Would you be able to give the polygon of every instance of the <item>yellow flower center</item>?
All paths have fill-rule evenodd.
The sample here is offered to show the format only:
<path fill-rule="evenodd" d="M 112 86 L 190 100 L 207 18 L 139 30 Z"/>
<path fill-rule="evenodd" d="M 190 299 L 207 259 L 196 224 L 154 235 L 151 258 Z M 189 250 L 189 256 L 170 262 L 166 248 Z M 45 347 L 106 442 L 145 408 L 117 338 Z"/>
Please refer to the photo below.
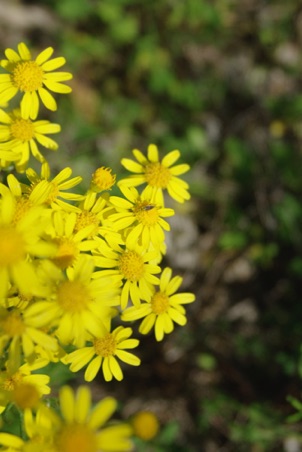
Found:
<path fill-rule="evenodd" d="M 95 353 L 103 357 L 107 357 L 111 356 L 115 354 L 116 346 L 116 342 L 112 334 L 109 333 L 103 337 L 104 338 L 94 339 L 94 345 Z"/>
<path fill-rule="evenodd" d="M 72 264 L 76 258 L 78 256 L 79 252 L 74 242 L 68 238 L 62 237 L 63 238 L 56 239 L 55 242 L 58 246 L 57 254 L 56 255 L 52 260 L 59 268 L 64 269 L 72 265 Z"/>
<path fill-rule="evenodd" d="M 137 413 L 134 417 L 132 421 L 132 425 L 134 430 L 134 434 L 140 438 L 144 440 L 150 440 L 156 436 L 159 430 L 159 423 L 157 418 L 152 412 L 146 411 L 142 411 Z"/>
<path fill-rule="evenodd" d="M 23 410 L 27 408 L 32 409 L 36 407 L 37 407 L 40 397 L 39 393 L 36 387 L 29 383 L 25 383 L 25 382 L 18 385 L 16 386 L 13 392 L 13 400 L 17 406 L 18 406 Z"/>
<path fill-rule="evenodd" d="M 110 190 L 115 183 L 116 177 L 116 175 L 112 174 L 112 169 L 107 167 L 100 167 L 93 173 L 91 183 L 91 189 L 97 192 L 105 190 Z"/>
<path fill-rule="evenodd" d="M 29 141 L 33 138 L 35 133 L 34 129 L 34 125 L 32 121 L 21 118 L 19 118 L 14 120 L 14 122 L 10 125 L 10 129 L 12 137 L 23 142 L 25 142 Z"/>
<path fill-rule="evenodd" d="M 16 311 L 12 311 L 6 316 L 5 320 L 1 322 L 1 326 L 4 333 L 11 337 L 20 336 L 22 335 L 25 330 L 25 326 L 22 319 L 21 315 Z"/>
<path fill-rule="evenodd" d="M 77 451 L 84 452 L 97 452 L 98 450 L 96 434 L 92 431 L 85 425 L 81 424 L 74 423 L 64 426 L 60 432 L 55 440 L 56 450 L 63 452 L 73 452 Z"/>
<path fill-rule="evenodd" d="M 121 272 L 125 278 L 131 281 L 137 281 L 141 279 L 144 273 L 144 262 L 142 258 L 139 254 L 134 251 L 126 251 L 122 253 L 119 259 L 119 268 Z"/>
<path fill-rule="evenodd" d="M 16 204 L 15 213 L 14 212 L 13 223 L 15 224 L 24 216 L 33 205 L 33 203 L 27 198 L 21 197 L 17 200 Z"/>
<path fill-rule="evenodd" d="M 172 176 L 170 171 L 169 168 L 163 166 L 161 163 L 157 162 L 152 162 L 154 163 L 148 163 L 145 168 L 145 175 L 146 181 L 150 186 L 158 188 L 166 188 L 168 185 Z"/>
<path fill-rule="evenodd" d="M 59 188 L 57 184 L 52 182 L 49 182 L 49 186 L 51 187 L 50 193 L 49 193 L 47 198 L 45 202 L 48 204 L 50 204 L 56 200 L 59 194 Z"/>
<path fill-rule="evenodd" d="M 166 294 L 159 291 L 154 294 L 151 300 L 151 307 L 153 312 L 157 315 L 161 314 L 167 311 L 170 305 L 169 304 L 169 298 Z"/>
<path fill-rule="evenodd" d="M 23 238 L 21 234 L 15 229 L 3 226 L 4 227 L 0 227 L 0 267 L 10 266 L 25 258 L 25 246 Z"/>
<path fill-rule="evenodd" d="M 22 374 L 20 372 L 16 372 L 15 374 L 5 379 L 1 385 L 3 390 L 10 392 L 14 390 L 16 386 L 22 382 L 23 378 Z"/>
<path fill-rule="evenodd" d="M 133 209 L 134 214 L 138 221 L 144 225 L 145 226 L 152 226 L 156 224 L 157 224 L 159 218 L 158 211 L 155 205 L 150 203 L 146 201 L 136 203 Z"/>
<path fill-rule="evenodd" d="M 96 215 L 93 213 L 89 211 L 82 211 L 77 215 L 77 219 L 74 230 L 77 232 L 82 229 L 88 226 L 94 225 L 95 229 L 91 232 L 90 237 L 92 237 L 97 233 L 98 229 L 99 221 Z"/>
<path fill-rule="evenodd" d="M 40 66 L 34 61 L 22 61 L 17 63 L 16 63 L 15 67 L 12 72 L 12 81 L 15 87 L 17 87 L 20 91 L 27 92 L 32 92 L 37 90 L 41 88 L 43 83 L 43 78 L 44 72 Z"/>
<path fill-rule="evenodd" d="M 65 281 L 59 285 L 57 292 L 57 300 L 61 307 L 66 311 L 73 313 L 82 311 L 86 309 L 88 304 L 91 300 L 91 296 L 88 289 L 82 282 L 78 281 Z"/>

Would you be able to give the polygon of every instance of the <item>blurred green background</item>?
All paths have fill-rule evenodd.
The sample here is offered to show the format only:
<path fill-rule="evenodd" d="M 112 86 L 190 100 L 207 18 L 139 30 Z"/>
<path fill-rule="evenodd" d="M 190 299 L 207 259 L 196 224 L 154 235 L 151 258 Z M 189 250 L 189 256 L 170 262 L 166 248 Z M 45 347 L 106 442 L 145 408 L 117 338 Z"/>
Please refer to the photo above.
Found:
<path fill-rule="evenodd" d="M 162 426 L 161 434 L 149 444 L 138 445 L 138 451 L 279 451 L 298 452 L 302 448 L 300 415 L 288 400 L 288 396 L 300 399 L 302 365 L 300 361 L 302 306 L 301 300 L 302 260 L 302 179 L 301 175 L 302 113 L 302 9 L 300 0 L 156 0 L 151 2 L 139 0 L 0 0 L 0 37 L 2 52 L 24 40 L 36 54 L 48 46 L 54 47 L 56 56 L 63 55 L 67 61 L 66 69 L 74 73 L 72 95 L 58 98 L 59 111 L 49 116 L 51 120 L 61 124 L 60 149 L 57 154 L 46 154 L 54 172 L 71 165 L 75 174 L 84 176 L 83 190 L 96 166 L 109 165 L 122 177 L 121 157 L 129 157 L 133 147 L 145 151 L 149 143 L 157 144 L 162 155 L 176 148 L 182 151 L 182 160 L 193 167 L 185 179 L 190 183 L 192 198 L 186 205 L 174 206 L 178 215 L 171 220 L 172 230 L 167 239 L 168 253 L 164 261 L 184 277 L 183 290 L 195 292 L 197 300 L 188 310 L 188 325 L 178 329 L 161 344 L 156 344 L 153 337 L 142 338 L 141 351 L 142 364 L 139 370 L 125 368 L 125 380 L 121 383 L 104 384 L 102 379 L 94 383 L 95 395 L 112 394 L 120 398 L 123 416 L 127 416 L 139 409 L 152 409 L 158 416 Z"/>

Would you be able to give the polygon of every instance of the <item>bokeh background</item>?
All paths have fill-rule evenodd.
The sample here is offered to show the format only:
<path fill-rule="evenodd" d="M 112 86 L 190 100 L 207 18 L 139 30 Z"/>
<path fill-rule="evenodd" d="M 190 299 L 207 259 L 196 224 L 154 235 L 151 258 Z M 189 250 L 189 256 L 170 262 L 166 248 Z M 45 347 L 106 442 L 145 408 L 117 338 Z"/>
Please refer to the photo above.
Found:
<path fill-rule="evenodd" d="M 162 155 L 176 148 L 182 151 L 182 160 L 193 167 L 186 177 L 191 187 L 192 200 L 183 205 L 173 205 L 177 215 L 171 219 L 172 229 L 167 238 L 168 250 L 165 262 L 184 278 L 183 290 L 196 293 L 196 302 L 188 307 L 188 325 L 177 329 L 161 343 L 156 343 L 152 335 L 141 338 L 140 355 L 142 363 L 139 369 L 126 367 L 123 383 L 104 383 L 101 377 L 92 384 L 96 399 L 106 394 L 117 396 L 121 403 L 121 416 L 126 417 L 141 409 L 151 409 L 158 417 L 162 427 L 160 435 L 150 443 L 139 446 L 142 451 L 224 451 L 275 451 L 298 452 L 302 449 L 300 416 L 289 402 L 288 395 L 300 400 L 302 366 L 300 360 L 302 305 L 301 298 L 302 276 L 302 147 L 302 6 L 300 0 L 69 0 L 0 0 L 0 41 L 2 52 L 24 40 L 36 54 L 48 46 L 54 47 L 56 56 L 65 56 L 68 70 L 74 74 L 72 95 L 58 98 L 59 110 L 49 118 L 62 125 L 58 153 L 47 153 L 54 174 L 66 166 L 71 166 L 75 174 L 84 176 L 83 191 L 96 167 L 107 164 L 122 177 L 121 157 L 130 157 L 133 147 L 145 151 L 149 143 L 157 144 Z M 58 381 L 58 375 L 53 374 L 53 385 Z M 60 373 L 61 381 L 70 377 Z"/>

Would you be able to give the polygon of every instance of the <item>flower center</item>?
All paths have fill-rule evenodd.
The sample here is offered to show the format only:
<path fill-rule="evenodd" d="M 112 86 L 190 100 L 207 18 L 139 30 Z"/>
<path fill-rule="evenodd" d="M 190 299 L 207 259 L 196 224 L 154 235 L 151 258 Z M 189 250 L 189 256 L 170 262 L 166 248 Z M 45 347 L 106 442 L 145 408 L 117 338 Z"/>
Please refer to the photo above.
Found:
<path fill-rule="evenodd" d="M 4 227 L 0 227 L 0 267 L 9 266 L 14 264 L 22 260 L 25 256 L 25 250 L 24 241 L 22 236 L 17 230 L 3 226 Z"/>
<path fill-rule="evenodd" d="M 111 356 L 115 354 L 116 346 L 116 342 L 112 334 L 108 333 L 102 338 L 94 339 L 93 345 L 94 344 L 95 353 L 103 357 L 107 357 Z"/>
<path fill-rule="evenodd" d="M 34 124 L 29 120 L 24 119 L 22 118 L 18 118 L 11 124 L 10 129 L 12 137 L 23 142 L 26 142 L 31 140 L 34 136 Z"/>
<path fill-rule="evenodd" d="M 63 237 L 55 240 L 55 242 L 58 246 L 57 254 L 56 255 L 52 260 L 58 267 L 62 269 L 66 269 L 68 267 L 73 263 L 77 256 L 79 252 L 74 242 L 67 238 Z"/>
<path fill-rule="evenodd" d="M 89 211 L 82 211 L 77 215 L 77 219 L 74 230 L 77 232 L 82 229 L 88 226 L 94 225 L 95 229 L 91 232 L 90 237 L 92 237 L 96 234 L 98 229 L 99 221 L 96 215 L 93 213 Z"/>
<path fill-rule="evenodd" d="M 65 281 L 59 285 L 57 292 L 57 300 L 61 307 L 66 311 L 73 313 L 82 311 L 86 309 L 88 304 L 92 300 L 90 294 L 87 288 L 82 282 L 78 281 Z"/>
<path fill-rule="evenodd" d="M 144 225 L 145 226 L 152 226 L 156 224 L 157 224 L 159 218 L 158 211 L 155 205 L 151 204 L 150 203 L 146 201 L 141 201 L 143 202 L 137 202 L 133 209 L 134 214 L 138 221 Z"/>
<path fill-rule="evenodd" d="M 154 294 L 151 300 L 151 307 L 154 313 L 158 315 L 163 313 L 167 311 L 170 305 L 169 304 L 169 297 L 165 294 L 159 291 Z"/>
<path fill-rule="evenodd" d="M 12 375 L 4 380 L 1 386 L 3 390 L 10 392 L 14 390 L 16 386 L 17 385 L 21 383 L 23 378 L 21 373 L 19 372 L 17 372 L 13 375 Z"/>
<path fill-rule="evenodd" d="M 11 337 L 20 336 L 22 335 L 25 330 L 25 326 L 22 319 L 21 315 L 16 311 L 12 311 L 6 316 L 5 320 L 1 322 L 1 326 L 4 333 Z"/>
<path fill-rule="evenodd" d="M 64 426 L 58 435 L 55 441 L 56 445 L 56 450 L 63 452 L 72 452 L 76 451 L 87 452 L 96 452 L 98 451 L 96 435 L 85 425 L 75 423 L 68 425 Z"/>
<path fill-rule="evenodd" d="M 135 434 L 135 435 L 144 440 L 149 440 L 155 437 L 159 430 L 159 423 L 157 418 L 152 412 L 146 411 L 141 411 L 136 414 L 133 419 L 132 424 Z"/>
<path fill-rule="evenodd" d="M 17 406 L 21 408 L 21 409 L 25 409 L 27 408 L 31 409 L 35 408 L 38 404 L 40 397 L 39 393 L 35 386 L 29 383 L 20 383 L 22 384 L 16 386 L 13 392 L 13 400 Z"/>
<path fill-rule="evenodd" d="M 119 259 L 119 268 L 121 272 L 125 278 L 131 281 L 137 281 L 141 279 L 144 273 L 144 263 L 142 258 L 139 254 L 134 251 L 126 251 L 122 253 Z"/>
<path fill-rule="evenodd" d="M 44 73 L 41 67 L 34 61 L 22 61 L 18 62 L 12 72 L 12 81 L 15 86 L 21 91 L 26 92 L 32 92 L 37 90 L 41 88 L 43 83 L 43 77 Z"/>
<path fill-rule="evenodd" d="M 15 211 L 13 219 L 13 223 L 16 224 L 28 211 L 33 205 L 31 201 L 27 198 L 21 197 L 17 199 Z"/>
<path fill-rule="evenodd" d="M 146 164 L 145 173 L 146 182 L 151 186 L 159 188 L 166 188 L 172 176 L 170 171 L 169 168 L 164 167 L 161 163 L 157 162 Z"/>
<path fill-rule="evenodd" d="M 112 174 L 112 169 L 110 168 L 104 167 L 100 167 L 93 173 L 91 183 L 91 188 L 95 191 L 97 191 L 110 190 L 115 183 L 116 177 L 116 175 Z"/>

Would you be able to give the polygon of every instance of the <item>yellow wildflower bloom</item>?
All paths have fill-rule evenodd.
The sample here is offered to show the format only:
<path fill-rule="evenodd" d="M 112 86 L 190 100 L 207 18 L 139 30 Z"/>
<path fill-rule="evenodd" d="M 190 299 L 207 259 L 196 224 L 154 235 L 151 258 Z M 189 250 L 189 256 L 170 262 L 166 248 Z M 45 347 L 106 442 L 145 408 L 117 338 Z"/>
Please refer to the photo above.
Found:
<path fill-rule="evenodd" d="M 115 183 L 116 179 L 116 175 L 112 173 L 112 169 L 108 167 L 100 167 L 93 173 L 91 181 L 90 189 L 95 192 L 98 193 L 104 191 L 112 190 L 111 189 Z"/>
<path fill-rule="evenodd" d="M 159 158 L 157 145 L 151 144 L 148 147 L 148 156 L 146 157 L 142 152 L 137 149 L 132 150 L 137 162 L 127 158 L 121 160 L 122 165 L 129 171 L 136 174 L 119 181 L 118 185 L 137 186 L 146 183 L 146 195 L 156 204 L 164 207 L 163 190 L 167 190 L 168 194 L 176 201 L 182 203 L 186 200 L 190 199 L 190 195 L 188 191 L 189 185 L 177 176 L 181 175 L 187 172 L 191 167 L 187 164 L 181 164 L 174 166 L 172 165 L 180 158 L 180 153 L 177 149 L 170 152 L 160 161 Z"/>
<path fill-rule="evenodd" d="M 61 83 L 72 78 L 72 74 L 65 72 L 52 72 L 66 64 L 65 58 L 61 57 L 50 59 L 54 50 L 50 47 L 41 52 L 33 61 L 31 53 L 25 43 L 22 42 L 18 44 L 18 53 L 14 50 L 9 48 L 4 51 L 7 59 L 1 60 L 1 66 L 9 73 L 5 74 L 0 74 L 0 96 L 1 102 L 5 102 L 11 99 L 19 92 L 23 93 L 21 104 L 22 117 L 25 119 L 36 119 L 39 109 L 39 97 L 46 108 L 53 111 L 57 109 L 57 105 L 55 100 L 48 90 L 58 93 L 71 93 L 71 88 Z"/>
<path fill-rule="evenodd" d="M 41 239 L 46 225 L 43 219 L 43 207 L 35 206 L 29 209 L 18 222 L 14 221 L 16 210 L 16 202 L 11 193 L 8 191 L 3 193 L 0 202 L 0 300 L 7 295 L 10 286 L 15 284 L 23 295 L 40 295 L 43 291 L 37 277 L 33 263 L 31 259 L 38 257 L 42 258 L 54 256 L 56 249 L 55 245 Z"/>
<path fill-rule="evenodd" d="M 25 410 L 24 417 L 24 430 L 28 438 L 24 440 L 17 436 L 7 433 L 0 433 L 0 445 L 10 452 L 41 452 L 72 452 L 76 451 L 87 452 L 129 452 L 134 449 L 131 440 L 132 428 L 127 423 L 116 422 L 107 424 L 117 407 L 117 401 L 111 397 L 106 397 L 92 407 L 91 390 L 85 386 L 80 386 L 75 393 L 69 386 L 63 386 L 59 393 L 60 413 L 56 412 L 52 409 L 44 406 L 40 406 L 35 417 L 31 410 Z"/>
<path fill-rule="evenodd" d="M 149 300 L 151 297 L 153 284 L 158 284 L 159 281 L 155 274 L 160 272 L 160 266 L 149 263 L 152 259 L 155 259 L 158 255 L 157 251 L 145 251 L 138 245 L 131 247 L 125 247 L 118 245 L 110 247 L 104 243 L 98 249 L 93 251 L 93 255 L 96 267 L 100 267 L 104 270 L 95 273 L 96 277 L 103 275 L 118 277 L 123 284 L 120 301 L 122 310 L 126 308 L 130 297 L 133 303 L 138 306 L 140 305 L 140 300 Z"/>
<path fill-rule="evenodd" d="M 153 204 L 151 200 L 147 195 L 145 189 L 140 195 L 134 187 L 129 187 L 121 185 L 120 188 L 126 199 L 116 196 L 111 196 L 109 199 L 110 203 L 114 206 L 117 212 L 108 216 L 108 220 L 112 222 L 114 227 L 118 230 L 125 229 L 126 240 L 126 246 L 134 246 L 136 242 L 143 246 L 144 249 L 148 249 L 151 242 L 155 249 L 160 248 L 165 239 L 164 230 L 169 231 L 171 226 L 162 218 L 174 215 L 174 209 L 166 208 Z"/>
<path fill-rule="evenodd" d="M 20 355 L 22 350 L 25 357 L 29 357 L 34 354 L 35 344 L 38 344 L 45 349 L 54 352 L 58 350 L 57 340 L 47 334 L 39 328 L 40 318 L 31 314 L 31 307 L 29 306 L 22 310 L 13 308 L 7 309 L 0 307 L 0 354 L 2 355 L 5 349 L 9 354 L 14 353 Z"/>
<path fill-rule="evenodd" d="M 103 327 L 99 330 L 99 334 L 93 338 L 92 345 L 81 348 L 72 352 L 64 359 L 64 363 L 71 364 L 70 369 L 73 373 L 78 371 L 88 364 L 87 368 L 84 375 L 85 380 L 90 382 L 95 378 L 101 367 L 105 381 L 110 381 L 114 378 L 120 381 L 123 379 L 123 372 L 116 358 L 118 358 L 128 364 L 136 366 L 140 365 L 140 359 L 131 353 L 128 352 L 124 349 L 132 349 L 138 346 L 139 342 L 137 339 L 129 339 L 132 334 L 132 329 L 120 326 L 111 332 L 107 328 Z"/>
<path fill-rule="evenodd" d="M 118 304 L 119 299 L 117 295 L 118 291 L 118 284 L 112 283 L 111 279 L 92 278 L 94 267 L 91 256 L 81 255 L 74 266 L 68 268 L 65 273 L 49 262 L 42 262 L 38 270 L 38 274 L 41 281 L 50 286 L 51 294 L 45 300 L 37 301 L 28 308 L 33 323 L 37 318 L 37 321 L 48 326 L 51 324 L 55 335 L 63 345 L 73 344 L 81 348 L 92 334 L 97 334 L 101 326 L 110 324 L 112 313 L 109 303 L 113 303 Z M 110 300 L 107 305 L 106 300 Z"/>
<path fill-rule="evenodd" d="M 126 309 L 120 318 L 125 321 L 131 321 L 144 318 L 139 328 L 139 332 L 143 334 L 148 334 L 154 326 L 155 330 L 155 337 L 157 341 L 161 341 L 165 334 L 171 333 L 174 328 L 174 322 L 182 326 L 186 324 L 187 321 L 183 304 L 192 303 L 195 299 L 195 295 L 191 293 L 175 293 L 182 283 L 182 279 L 179 275 L 172 278 L 172 270 L 168 267 L 163 270 L 160 279 L 159 290 L 153 289 L 153 293 L 151 299 L 146 303 Z"/>
<path fill-rule="evenodd" d="M 52 123 L 47 120 L 32 121 L 28 119 L 23 118 L 19 109 L 15 110 L 9 114 L 0 109 L 0 156 L 8 160 L 9 154 L 13 155 L 11 161 L 14 161 L 17 171 L 22 172 L 24 171 L 28 163 L 31 154 L 41 163 L 46 160 L 38 149 L 37 143 L 51 150 L 57 150 L 58 146 L 56 142 L 45 135 L 52 134 L 60 132 L 60 125 Z M 17 161 L 16 161 L 15 157 L 16 153 L 19 157 Z"/>
<path fill-rule="evenodd" d="M 152 439 L 158 434 L 159 430 L 159 423 L 158 419 L 155 414 L 150 411 L 139 411 L 133 416 L 131 424 L 133 428 L 134 435 L 146 441 L 148 441 Z"/>
<path fill-rule="evenodd" d="M 39 360 L 32 365 L 26 363 L 16 369 L 16 366 L 8 366 L 6 370 L 0 372 L 0 414 L 4 411 L 6 407 L 9 403 L 13 403 L 23 410 L 27 408 L 34 409 L 39 405 L 40 400 L 43 395 L 50 394 L 51 391 L 49 385 L 50 378 L 48 375 L 36 373 L 31 373 L 34 371 L 39 369 L 44 365 L 44 361 L 41 365 Z"/>
<path fill-rule="evenodd" d="M 24 185 L 24 194 L 30 195 L 32 192 L 40 182 L 44 181 L 43 188 L 40 184 L 40 190 L 43 190 L 43 197 L 47 198 L 43 202 L 48 205 L 53 209 L 56 210 L 60 209 L 68 211 L 79 211 L 78 208 L 65 201 L 80 201 L 83 199 L 83 195 L 65 192 L 65 190 L 68 190 L 79 184 L 82 180 L 82 176 L 77 176 L 70 179 L 69 178 L 72 174 L 72 168 L 67 167 L 62 170 L 52 179 L 50 179 L 50 169 L 48 163 L 44 162 L 41 168 L 41 173 L 40 177 L 31 167 L 26 171 L 26 175 L 31 184 L 28 186 Z"/>

